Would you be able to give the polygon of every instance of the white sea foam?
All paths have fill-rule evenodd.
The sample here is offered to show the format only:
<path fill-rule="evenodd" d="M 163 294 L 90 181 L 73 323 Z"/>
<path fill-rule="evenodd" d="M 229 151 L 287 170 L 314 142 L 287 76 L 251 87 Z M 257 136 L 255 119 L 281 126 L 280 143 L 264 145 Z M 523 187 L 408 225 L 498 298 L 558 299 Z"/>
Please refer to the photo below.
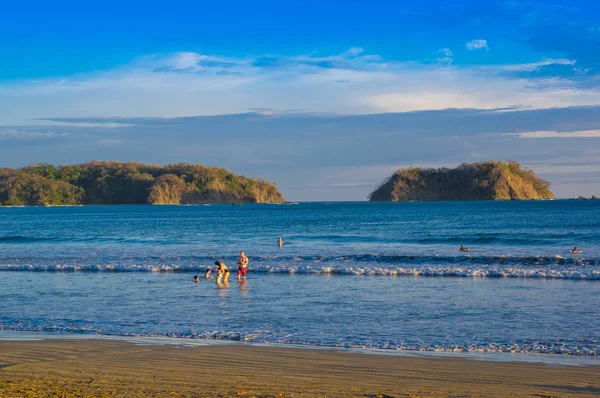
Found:
<path fill-rule="evenodd" d="M 62 334 L 104 335 L 109 336 L 166 338 L 180 338 L 201 340 L 279 344 L 314 347 L 368 349 L 447 353 L 509 353 L 532 354 L 550 354 L 600 357 L 600 345 L 589 342 L 585 344 L 535 341 L 531 342 L 518 342 L 475 344 L 408 344 L 400 342 L 382 342 L 378 343 L 347 340 L 330 341 L 312 340 L 307 340 L 290 336 L 282 336 L 273 331 L 261 330 L 246 332 L 214 330 L 197 333 L 150 333 L 146 334 L 130 333 L 118 334 L 82 326 L 63 327 L 57 326 L 22 327 L 16 326 L 2 327 L 0 324 L 0 330 L 55 333 Z"/>
<path fill-rule="evenodd" d="M 503 278 L 518 278 L 600 280 L 600 265 L 564 265 L 542 266 L 529 265 L 525 266 L 513 265 L 495 265 L 491 266 L 476 264 L 453 264 L 391 265 L 379 266 L 370 264 L 358 265 L 351 262 L 326 265 L 318 260 L 309 262 L 301 261 L 297 263 L 253 264 L 248 271 L 252 273 L 259 273 L 333 275 L 378 276 L 390 276 L 394 277 L 407 276 L 442 277 Z M 194 264 L 180 264 L 176 263 L 162 264 L 127 263 L 85 264 L 63 264 L 59 263 L 45 264 L 0 263 L 0 271 L 34 271 L 57 272 L 197 272 L 205 270 L 206 266 Z"/>

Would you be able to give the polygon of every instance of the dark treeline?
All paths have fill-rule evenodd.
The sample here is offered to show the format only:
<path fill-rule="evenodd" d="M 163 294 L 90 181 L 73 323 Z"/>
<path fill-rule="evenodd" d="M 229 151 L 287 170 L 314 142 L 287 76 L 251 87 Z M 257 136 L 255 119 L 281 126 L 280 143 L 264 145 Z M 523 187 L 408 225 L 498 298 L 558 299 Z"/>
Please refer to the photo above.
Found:
<path fill-rule="evenodd" d="M 549 182 L 537 177 L 533 171 L 522 167 L 515 161 L 501 162 L 488 161 L 470 164 L 464 163 L 455 168 L 411 168 L 398 170 L 369 195 L 370 201 L 428 201 L 451 200 L 518 200 L 541 199 L 554 199 L 553 195 L 549 188 Z"/>
<path fill-rule="evenodd" d="M 262 179 L 240 176 L 222 168 L 188 164 L 184 163 L 164 166 L 144 164 L 133 162 L 128 163 L 95 161 L 77 165 L 54 166 L 47 164 L 37 164 L 16 169 L 8 168 L 0 168 L 0 205 L 11 206 L 75 205 L 82 204 L 185 204 L 208 203 L 278 203 L 284 201 L 275 184 Z"/>

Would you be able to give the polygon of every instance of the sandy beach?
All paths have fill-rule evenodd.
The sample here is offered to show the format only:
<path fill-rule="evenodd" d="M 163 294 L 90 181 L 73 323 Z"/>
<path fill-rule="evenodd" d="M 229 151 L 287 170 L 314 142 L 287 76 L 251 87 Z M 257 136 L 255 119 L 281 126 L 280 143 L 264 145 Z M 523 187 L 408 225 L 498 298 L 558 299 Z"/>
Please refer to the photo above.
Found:
<path fill-rule="evenodd" d="M 232 397 L 511 397 L 590 397 L 600 395 L 600 367 L 553 366 L 524 363 L 507 363 L 448 358 L 421 358 L 339 352 L 324 350 L 236 345 L 181 347 L 169 345 L 137 345 L 128 342 L 105 340 L 45 340 L 41 341 L 0 341 L 0 396 L 7 397 Z"/>

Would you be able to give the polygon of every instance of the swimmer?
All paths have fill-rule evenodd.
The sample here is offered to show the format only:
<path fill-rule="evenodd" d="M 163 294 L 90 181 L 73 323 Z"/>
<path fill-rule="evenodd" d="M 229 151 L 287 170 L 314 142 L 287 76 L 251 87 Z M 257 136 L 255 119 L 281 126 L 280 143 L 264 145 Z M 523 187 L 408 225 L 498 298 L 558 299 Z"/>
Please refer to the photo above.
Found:
<path fill-rule="evenodd" d="M 238 264 L 237 279 L 239 281 L 243 279 L 245 282 L 246 278 L 247 267 L 249 260 L 248 262 L 248 257 L 246 256 L 244 251 L 241 251 L 237 263 Z"/>
<path fill-rule="evenodd" d="M 469 249 L 465 247 L 463 246 L 465 245 L 461 245 L 459 249 L 460 252 L 469 252 Z"/>
<path fill-rule="evenodd" d="M 195 283 L 199 282 L 199 275 L 194 275 L 194 281 Z"/>
<path fill-rule="evenodd" d="M 223 262 L 217 261 L 216 260 L 215 265 L 217 265 L 217 274 L 216 283 L 218 284 L 225 283 L 223 284 L 228 284 L 228 280 L 230 273 L 229 269 L 228 268 Z"/>
<path fill-rule="evenodd" d="M 211 270 L 212 269 L 208 268 L 207 267 L 205 275 L 205 279 L 210 279 L 213 277 L 209 274 L 211 274 Z"/>
<path fill-rule="evenodd" d="M 281 248 L 282 248 L 283 244 L 283 241 L 281 237 L 279 237 L 278 240 L 278 247 Z"/>
<path fill-rule="evenodd" d="M 574 247 L 571 251 L 571 253 L 582 253 L 582 250 L 577 247 Z"/>

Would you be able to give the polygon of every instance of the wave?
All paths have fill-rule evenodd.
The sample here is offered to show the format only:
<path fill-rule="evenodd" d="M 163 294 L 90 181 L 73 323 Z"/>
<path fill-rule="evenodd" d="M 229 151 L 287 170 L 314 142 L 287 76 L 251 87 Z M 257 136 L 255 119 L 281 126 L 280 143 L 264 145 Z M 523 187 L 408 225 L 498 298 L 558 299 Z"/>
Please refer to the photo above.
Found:
<path fill-rule="evenodd" d="M 563 279 L 600 280 L 600 260 L 596 258 L 583 259 L 556 257 L 510 257 L 484 256 L 478 257 L 388 256 L 370 254 L 360 255 L 327 257 L 323 256 L 297 257 L 266 257 L 252 258 L 248 272 L 260 274 L 303 274 L 328 275 L 385 276 L 464 277 Z M 214 257 L 190 257 L 174 259 L 154 259 L 122 260 L 100 263 L 85 263 L 77 260 L 58 262 L 33 261 L 27 262 L 15 260 L 11 262 L 0 262 L 0 271 L 78 272 L 202 272 L 208 267 L 212 268 Z"/>
<path fill-rule="evenodd" d="M 253 257 L 252 260 L 260 262 L 265 261 L 294 262 L 319 262 L 323 263 L 332 262 L 349 262 L 368 263 L 391 264 L 444 264 L 448 263 L 455 264 L 475 264 L 488 265 L 499 264 L 506 265 L 510 264 L 519 265 L 547 265 L 566 266 L 571 265 L 600 266 L 600 258 L 571 256 L 572 257 L 564 257 L 559 255 L 545 256 L 512 256 L 490 255 L 480 255 L 466 254 L 453 256 L 445 255 L 401 255 L 379 254 L 368 253 L 366 254 L 360 254 L 325 256 L 320 255 L 306 256 L 295 256 L 281 257 L 277 256 Z"/>
<path fill-rule="evenodd" d="M 243 332 L 233 331 L 174 332 L 160 333 L 120 333 L 84 326 L 68 326 L 50 325 L 38 326 L 0 325 L 0 330 L 70 334 L 133 337 L 171 338 L 216 341 L 244 342 L 248 343 L 292 345 L 314 347 L 389 350 L 452 353 L 497 353 L 546 354 L 600 357 L 600 345 L 595 341 L 587 339 L 583 341 L 518 341 L 460 344 L 429 344 L 421 342 L 405 342 L 385 341 L 371 342 L 367 341 L 337 340 L 333 341 L 304 339 L 267 330 L 259 330 Z"/>
<path fill-rule="evenodd" d="M 40 237 L 29 237 L 17 235 L 13 236 L 0 236 L 0 243 L 16 243 L 37 242 L 52 241 L 53 239 L 54 238 Z"/>
<path fill-rule="evenodd" d="M 59 243 L 63 242 L 84 243 L 90 242 L 99 243 L 149 243 L 153 244 L 160 243 L 156 239 L 139 237 L 135 238 L 125 237 L 85 237 L 63 236 L 28 236 L 15 235 L 11 236 L 0 236 L 0 244 L 16 244 L 39 243 Z M 173 242 L 177 244 L 181 242 Z"/>

